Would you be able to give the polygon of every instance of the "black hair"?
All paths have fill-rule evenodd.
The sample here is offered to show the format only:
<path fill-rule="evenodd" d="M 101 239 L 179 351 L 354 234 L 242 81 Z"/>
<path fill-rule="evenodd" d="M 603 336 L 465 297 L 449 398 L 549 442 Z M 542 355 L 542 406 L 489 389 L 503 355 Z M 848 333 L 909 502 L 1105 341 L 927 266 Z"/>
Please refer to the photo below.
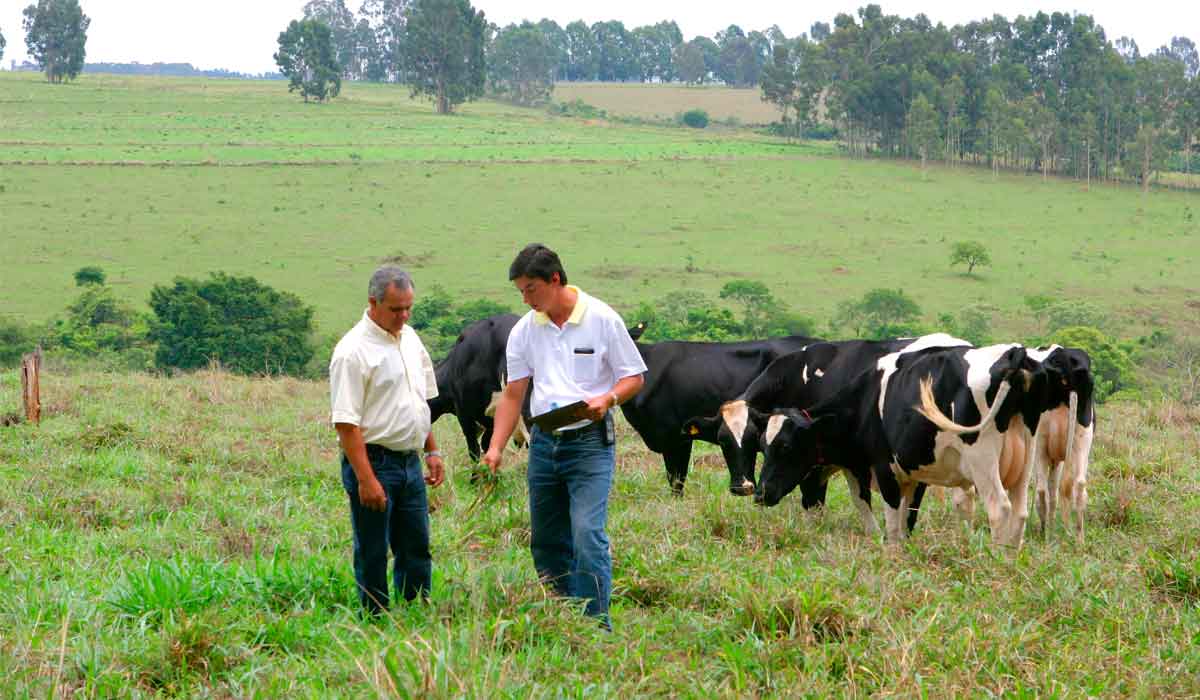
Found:
<path fill-rule="evenodd" d="M 552 282 L 552 275 L 557 271 L 561 284 L 567 284 L 567 276 L 558 255 L 552 250 L 540 243 L 532 243 L 523 248 L 517 255 L 510 266 L 509 273 L 510 282 L 519 277 L 537 278 L 547 282 Z"/>

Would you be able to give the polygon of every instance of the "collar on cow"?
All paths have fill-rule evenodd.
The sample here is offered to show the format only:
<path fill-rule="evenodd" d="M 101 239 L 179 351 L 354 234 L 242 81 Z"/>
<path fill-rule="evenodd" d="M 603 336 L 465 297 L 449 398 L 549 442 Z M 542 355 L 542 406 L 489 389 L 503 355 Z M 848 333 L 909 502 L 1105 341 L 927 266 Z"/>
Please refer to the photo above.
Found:
<path fill-rule="evenodd" d="M 587 308 L 587 295 L 574 285 L 567 285 L 567 288 L 575 291 L 577 295 L 576 302 L 568 319 L 567 323 L 578 325 L 582 320 Z M 544 325 L 550 322 L 549 316 L 544 312 L 534 312 L 533 321 L 540 325 Z"/>
<path fill-rule="evenodd" d="M 819 465 L 823 465 L 826 463 L 823 455 L 819 434 L 814 430 L 813 432 L 814 442 L 816 453 L 816 463 Z M 801 414 L 810 421 L 810 425 L 816 425 L 814 420 L 806 409 L 801 409 Z"/>

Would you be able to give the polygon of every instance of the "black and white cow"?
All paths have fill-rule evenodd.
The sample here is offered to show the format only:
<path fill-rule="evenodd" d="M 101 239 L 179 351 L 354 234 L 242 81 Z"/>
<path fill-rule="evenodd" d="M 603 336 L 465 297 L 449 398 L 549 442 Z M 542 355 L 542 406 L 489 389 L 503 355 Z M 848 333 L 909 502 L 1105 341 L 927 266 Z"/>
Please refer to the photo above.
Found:
<path fill-rule="evenodd" d="M 1089 355 L 1083 350 L 1054 345 L 1028 351 L 1029 356 L 1040 364 L 1045 387 L 1035 429 L 1031 465 L 1037 477 L 1036 502 L 1042 536 L 1051 532 L 1060 493 L 1064 503 L 1063 517 L 1076 531 L 1077 538 L 1082 542 L 1087 498 L 1087 474 L 1095 427 L 1094 384 Z"/>
<path fill-rule="evenodd" d="M 939 348 L 887 354 L 835 395 L 804 410 L 789 409 L 771 414 L 761 437 L 765 456 L 762 478 L 763 503 L 773 505 L 823 462 L 840 464 L 854 475 L 861 493 L 875 483 L 886 505 L 887 539 L 895 543 L 905 536 L 900 517 L 912 508 L 917 487 L 922 483 L 952 487 L 974 486 L 986 505 L 994 542 L 1019 546 L 1028 514 L 1026 452 L 1032 438 L 1022 413 L 1036 366 L 1019 344 L 976 348 Z"/>
<path fill-rule="evenodd" d="M 755 483 L 755 462 L 759 449 L 759 437 L 771 410 L 783 408 L 805 408 L 834 394 L 865 370 L 872 368 L 881 357 L 911 347 L 914 351 L 931 347 L 969 346 L 967 341 L 940 333 L 921 337 L 877 341 L 855 340 L 815 342 L 798 351 L 780 357 L 773 362 L 735 399 L 721 405 L 717 414 L 689 419 L 684 429 L 693 435 L 716 434 L 722 439 L 732 439 L 738 449 L 731 451 L 736 463 L 730 462 L 731 475 L 742 478 L 743 489 L 739 493 L 753 492 Z M 808 508 L 824 503 L 827 479 L 839 469 L 831 464 L 824 474 L 815 474 L 800 484 L 803 507 Z M 865 496 L 865 523 L 877 529 L 870 516 L 868 491 Z"/>
<path fill-rule="evenodd" d="M 669 483 L 675 494 L 681 494 L 687 477 L 693 439 L 700 439 L 720 445 L 728 465 L 740 463 L 734 453 L 738 449 L 731 438 L 725 439 L 715 433 L 699 435 L 684 434 L 683 426 L 693 416 L 713 414 L 730 396 L 736 396 L 776 358 L 799 349 L 816 340 L 801 335 L 762 340 L 727 343 L 672 341 L 638 344 L 638 348 L 648 368 L 642 390 L 631 400 L 621 406 L 622 413 L 650 450 L 663 455 Z M 742 488 L 742 479 L 730 467 L 730 489 L 736 493 Z"/>

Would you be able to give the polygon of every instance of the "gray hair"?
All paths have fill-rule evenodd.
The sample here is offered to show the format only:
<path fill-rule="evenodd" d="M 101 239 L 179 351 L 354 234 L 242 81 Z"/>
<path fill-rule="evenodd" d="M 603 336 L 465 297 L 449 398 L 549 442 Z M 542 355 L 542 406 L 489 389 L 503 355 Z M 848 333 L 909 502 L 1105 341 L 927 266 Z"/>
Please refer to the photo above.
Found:
<path fill-rule="evenodd" d="M 371 276 L 368 289 L 368 296 L 378 301 L 382 301 L 389 286 L 394 284 L 399 291 L 415 289 L 410 274 L 398 265 L 386 264 L 378 268 Z"/>

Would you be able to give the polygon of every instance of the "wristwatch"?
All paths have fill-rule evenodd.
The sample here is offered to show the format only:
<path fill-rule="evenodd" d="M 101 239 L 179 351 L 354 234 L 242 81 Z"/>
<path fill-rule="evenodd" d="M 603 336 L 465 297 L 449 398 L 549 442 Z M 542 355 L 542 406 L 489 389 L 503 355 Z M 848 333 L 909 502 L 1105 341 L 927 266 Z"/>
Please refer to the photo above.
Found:
<path fill-rule="evenodd" d="M 432 457 L 442 457 L 441 451 L 437 449 L 426 452 L 424 455 L 425 459 Z"/>

